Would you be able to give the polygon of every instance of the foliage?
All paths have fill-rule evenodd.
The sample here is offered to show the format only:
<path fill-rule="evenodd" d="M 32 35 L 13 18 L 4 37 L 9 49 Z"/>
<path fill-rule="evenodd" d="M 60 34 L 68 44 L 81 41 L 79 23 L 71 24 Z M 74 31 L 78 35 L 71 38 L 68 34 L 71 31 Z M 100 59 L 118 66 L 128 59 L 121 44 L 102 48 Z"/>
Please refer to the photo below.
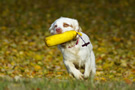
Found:
<path fill-rule="evenodd" d="M 61 0 L 57 1 L 49 0 L 6 0 L 1 0 L 0 3 L 0 63 L 0 76 L 3 77 L 8 76 L 14 78 L 36 78 L 36 77 L 40 78 L 44 77 L 47 78 L 66 79 L 70 79 L 65 68 L 62 61 L 62 56 L 59 50 L 55 47 L 51 47 L 49 48 L 45 46 L 44 41 L 44 37 L 49 35 L 48 29 L 52 22 L 61 16 L 76 18 L 79 22 L 83 30 L 91 39 L 96 57 L 97 71 L 95 81 L 103 81 L 105 82 L 109 80 L 113 80 L 117 81 L 121 80 L 126 82 L 128 84 L 132 84 L 135 80 L 135 40 L 135 9 L 134 0 L 108 0 L 110 1 L 102 0 L 77 0 L 71 1 Z"/>

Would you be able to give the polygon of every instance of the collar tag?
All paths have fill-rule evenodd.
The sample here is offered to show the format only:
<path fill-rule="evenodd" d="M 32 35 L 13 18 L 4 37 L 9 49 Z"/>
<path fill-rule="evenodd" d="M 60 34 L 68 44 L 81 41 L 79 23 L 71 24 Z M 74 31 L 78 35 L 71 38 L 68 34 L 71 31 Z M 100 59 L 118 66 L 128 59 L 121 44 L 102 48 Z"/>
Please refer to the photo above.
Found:
<path fill-rule="evenodd" d="M 87 44 L 79 34 L 78 35 L 82 40 L 84 43 L 82 46 L 82 47 L 86 46 L 90 44 L 90 42 L 87 42 Z"/>
<path fill-rule="evenodd" d="M 84 44 L 83 43 L 82 47 L 86 46 L 91 43 L 89 42 L 88 42 Z"/>

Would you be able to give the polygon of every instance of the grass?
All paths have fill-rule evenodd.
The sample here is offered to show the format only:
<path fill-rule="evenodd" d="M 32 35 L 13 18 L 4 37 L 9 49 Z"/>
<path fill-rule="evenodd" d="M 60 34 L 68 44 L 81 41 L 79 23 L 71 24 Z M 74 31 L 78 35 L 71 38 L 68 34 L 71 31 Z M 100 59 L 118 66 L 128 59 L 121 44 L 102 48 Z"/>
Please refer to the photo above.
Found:
<path fill-rule="evenodd" d="M 5 80 L 1 79 L 0 84 L 0 90 L 23 90 L 21 89 L 26 90 L 32 90 L 30 89 L 35 90 L 61 90 L 65 89 L 63 90 L 111 90 L 109 89 L 114 90 L 134 90 L 135 86 L 135 83 L 131 84 L 126 85 L 128 84 L 127 83 L 119 81 L 109 81 L 105 82 L 101 81 L 96 81 L 95 80 L 94 85 L 89 82 L 89 80 L 83 81 L 74 80 L 72 79 L 66 80 L 52 79 L 40 78 L 38 79 L 28 79 L 16 81 L 17 80 L 8 81 L 10 80 Z"/>

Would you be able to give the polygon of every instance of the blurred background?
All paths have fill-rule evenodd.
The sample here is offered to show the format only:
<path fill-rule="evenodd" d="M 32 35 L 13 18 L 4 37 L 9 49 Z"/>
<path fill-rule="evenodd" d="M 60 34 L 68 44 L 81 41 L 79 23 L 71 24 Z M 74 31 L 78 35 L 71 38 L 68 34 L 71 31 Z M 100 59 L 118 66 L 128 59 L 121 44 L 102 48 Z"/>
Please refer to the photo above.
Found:
<path fill-rule="evenodd" d="M 68 74 L 62 60 L 62 56 L 60 52 L 56 46 L 52 47 L 46 47 L 44 43 L 44 37 L 50 35 L 48 29 L 53 22 L 58 18 L 62 16 L 65 17 L 73 18 L 77 19 L 84 33 L 86 33 L 90 38 L 94 47 L 94 51 L 96 56 L 97 71 L 96 75 L 95 80 L 100 80 L 104 81 L 111 80 L 124 80 L 128 83 L 135 82 L 135 4 L 135 0 L 71 0 L 73 1 L 67 0 L 0 0 L 0 77 L 6 76 L 13 77 L 35 78 L 39 77 L 65 79 L 69 78 Z"/>

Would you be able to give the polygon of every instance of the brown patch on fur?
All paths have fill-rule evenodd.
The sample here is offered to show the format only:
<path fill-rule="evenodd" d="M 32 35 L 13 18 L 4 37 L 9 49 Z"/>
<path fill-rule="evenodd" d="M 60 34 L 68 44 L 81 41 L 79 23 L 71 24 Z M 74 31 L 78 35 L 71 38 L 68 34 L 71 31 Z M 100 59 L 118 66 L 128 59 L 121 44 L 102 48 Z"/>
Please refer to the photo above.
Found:
<path fill-rule="evenodd" d="M 73 29 L 73 26 L 66 23 L 63 23 L 63 27 L 72 27 Z"/>
<path fill-rule="evenodd" d="M 71 25 L 69 26 L 73 28 L 73 26 Z"/>
<path fill-rule="evenodd" d="M 65 23 L 63 23 L 63 27 L 69 27 L 69 24 Z"/>

